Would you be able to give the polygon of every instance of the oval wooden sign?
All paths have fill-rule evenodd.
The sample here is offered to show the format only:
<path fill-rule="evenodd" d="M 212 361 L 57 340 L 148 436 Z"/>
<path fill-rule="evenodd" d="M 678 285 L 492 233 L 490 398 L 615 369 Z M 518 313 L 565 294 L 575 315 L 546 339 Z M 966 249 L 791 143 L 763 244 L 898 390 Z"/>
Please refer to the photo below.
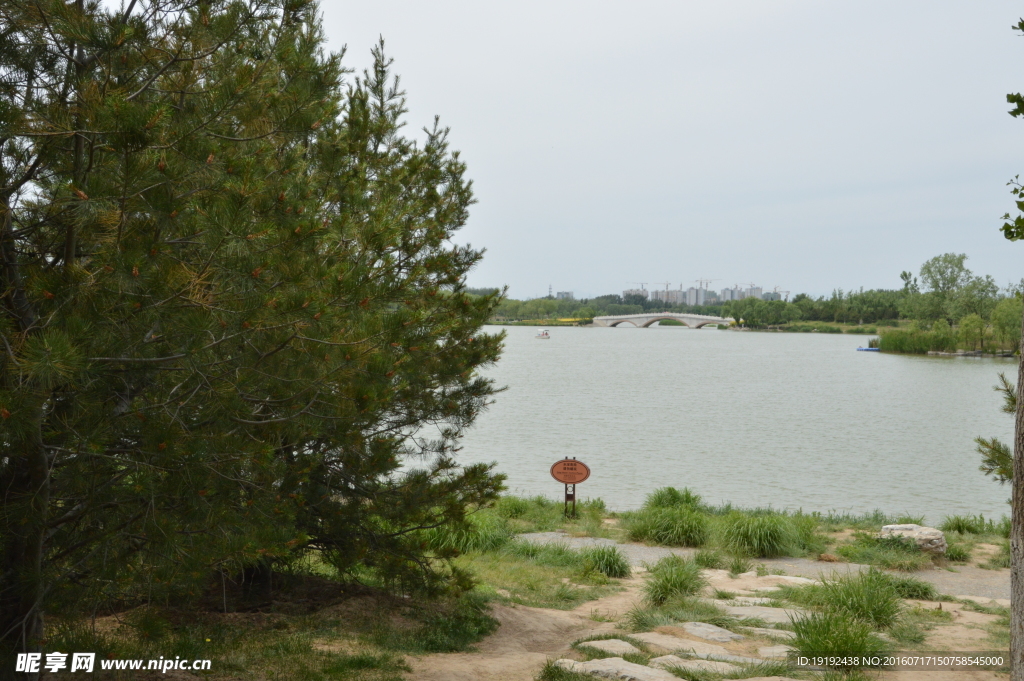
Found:
<path fill-rule="evenodd" d="M 567 484 L 577 484 L 586 480 L 590 475 L 590 470 L 588 466 L 582 462 L 574 459 L 564 459 L 553 464 L 550 470 L 552 477 L 558 481 Z"/>

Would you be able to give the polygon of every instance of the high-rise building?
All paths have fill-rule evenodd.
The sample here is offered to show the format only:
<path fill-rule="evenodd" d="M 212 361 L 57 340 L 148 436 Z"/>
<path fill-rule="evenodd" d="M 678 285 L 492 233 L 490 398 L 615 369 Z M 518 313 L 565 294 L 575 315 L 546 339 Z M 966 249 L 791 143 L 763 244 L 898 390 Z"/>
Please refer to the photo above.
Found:
<path fill-rule="evenodd" d="M 782 299 L 782 294 L 778 292 L 768 291 L 761 295 L 762 299 L 766 301 L 774 301 Z"/>
<path fill-rule="evenodd" d="M 628 289 L 623 291 L 622 296 L 624 297 L 635 296 L 639 296 L 645 299 L 648 299 L 650 293 L 645 289 Z"/>
<path fill-rule="evenodd" d="M 692 287 L 686 292 L 687 296 L 686 305 L 703 305 L 705 301 L 705 290 L 702 288 L 696 288 Z"/>
<path fill-rule="evenodd" d="M 650 293 L 650 299 L 663 302 L 670 305 L 674 305 L 685 304 L 686 296 L 686 292 L 679 290 L 652 290 Z"/>
<path fill-rule="evenodd" d="M 564 291 L 556 293 L 555 298 L 559 300 L 574 300 L 574 295 L 572 291 Z"/>
<path fill-rule="evenodd" d="M 754 286 L 746 290 L 746 297 L 762 298 L 762 287 L 758 287 Z"/>

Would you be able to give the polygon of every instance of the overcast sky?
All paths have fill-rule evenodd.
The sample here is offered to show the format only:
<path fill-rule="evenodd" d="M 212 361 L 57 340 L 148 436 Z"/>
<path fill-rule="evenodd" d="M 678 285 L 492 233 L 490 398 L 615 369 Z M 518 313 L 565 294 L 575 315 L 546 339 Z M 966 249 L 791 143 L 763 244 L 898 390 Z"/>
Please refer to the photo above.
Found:
<path fill-rule="evenodd" d="M 998 230 L 1001 216 L 1014 206 L 1005 182 L 1024 170 L 1024 121 L 1009 117 L 1005 93 L 1024 90 L 1024 39 L 1012 28 L 1024 10 L 1008 0 L 823 2 L 807 0 L 574 2 L 351 1 L 325 0 L 324 24 L 333 50 L 348 45 L 347 66 L 365 69 L 372 44 L 383 35 L 408 97 L 410 133 L 439 116 L 463 156 L 479 202 L 456 240 L 487 249 L 484 261 L 469 277 L 470 286 L 508 286 L 516 299 L 546 295 L 549 285 L 581 297 L 617 292 L 645 281 L 648 288 L 691 286 L 700 278 L 712 279 L 715 290 L 738 283 L 823 295 L 835 288 L 899 288 L 899 274 L 942 252 L 964 252 L 974 272 L 993 275 L 1001 285 L 1024 278 L 1024 243 L 1008 243 Z"/>

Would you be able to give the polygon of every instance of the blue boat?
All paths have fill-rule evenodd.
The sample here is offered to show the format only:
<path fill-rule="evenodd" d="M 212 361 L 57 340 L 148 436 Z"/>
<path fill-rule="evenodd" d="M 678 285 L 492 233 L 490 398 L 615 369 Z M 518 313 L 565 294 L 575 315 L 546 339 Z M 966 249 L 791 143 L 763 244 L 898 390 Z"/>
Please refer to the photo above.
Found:
<path fill-rule="evenodd" d="M 880 348 L 870 348 L 858 347 L 857 350 L 860 351 L 876 352 L 880 352 Z"/>

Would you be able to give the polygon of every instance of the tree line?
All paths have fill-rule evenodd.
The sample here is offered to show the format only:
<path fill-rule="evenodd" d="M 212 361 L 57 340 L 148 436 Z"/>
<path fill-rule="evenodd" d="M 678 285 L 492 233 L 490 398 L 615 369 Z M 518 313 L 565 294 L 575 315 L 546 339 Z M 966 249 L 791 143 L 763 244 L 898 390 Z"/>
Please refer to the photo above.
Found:
<path fill-rule="evenodd" d="M 754 298 L 695 306 L 671 305 L 637 296 L 608 295 L 582 300 L 559 300 L 548 298 L 525 300 L 502 299 L 494 314 L 494 321 L 557 319 L 578 319 L 584 323 L 599 315 L 631 314 L 652 311 L 691 313 L 731 317 L 752 328 L 787 325 L 802 321 L 864 325 L 896 326 L 899 320 L 911 320 L 924 329 L 967 326 L 974 335 L 987 333 L 1008 344 L 1015 344 L 1019 339 L 1024 281 L 1001 288 L 992 277 L 975 275 L 966 265 L 966 254 L 946 253 L 930 259 L 922 265 L 917 275 L 907 271 L 901 272 L 902 288 L 847 291 L 836 289 L 828 296 L 813 297 L 802 292 L 788 301 Z M 472 289 L 476 293 L 498 294 L 497 289 Z"/>
<path fill-rule="evenodd" d="M 469 296 L 463 282 L 482 252 L 449 241 L 466 220 L 474 197 L 464 164 L 436 120 L 418 141 L 402 134 L 405 99 L 381 43 L 373 51 L 373 67 L 355 77 L 325 47 L 316 4 L 307 0 L 132 0 L 116 11 L 110 3 L 10 0 L 0 5 L 0 458 L 0 639 L 4 652 L 41 650 L 47 611 L 67 616 L 148 602 L 192 602 L 221 580 L 265 584 L 275 567 L 314 554 L 341 577 L 368 574 L 397 590 L 436 592 L 453 584 L 445 553 L 427 550 L 423 531 L 462 522 L 468 508 L 495 499 L 503 480 L 487 465 L 459 466 L 456 443 L 496 389 L 476 371 L 498 359 L 502 336 L 480 333 L 498 305 L 497 296 Z"/>

